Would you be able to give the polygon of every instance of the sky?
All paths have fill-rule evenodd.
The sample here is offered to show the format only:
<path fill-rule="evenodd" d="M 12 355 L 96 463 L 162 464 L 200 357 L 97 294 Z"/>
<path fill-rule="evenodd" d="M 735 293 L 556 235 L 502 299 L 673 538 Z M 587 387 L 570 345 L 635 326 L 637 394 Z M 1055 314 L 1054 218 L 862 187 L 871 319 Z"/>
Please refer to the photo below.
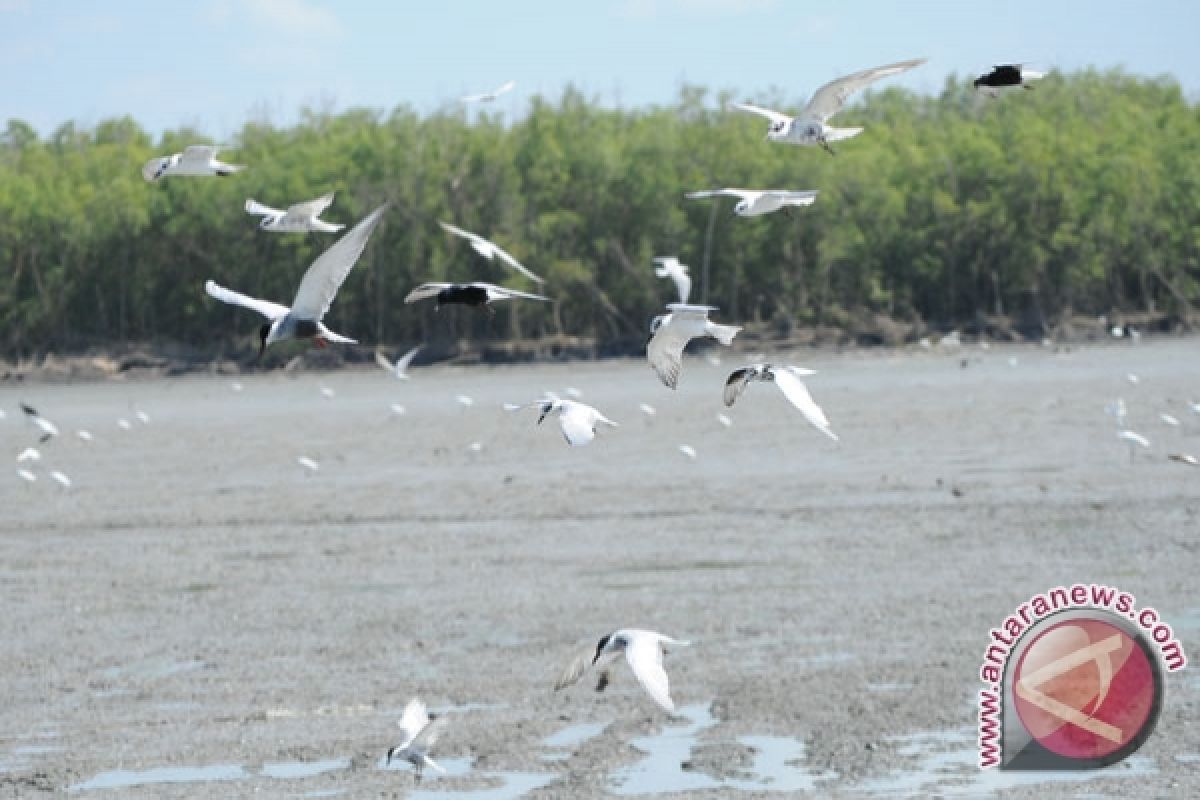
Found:
<path fill-rule="evenodd" d="M 386 111 L 403 104 L 425 114 L 511 79 L 518 85 L 495 109 L 516 116 L 535 94 L 556 99 L 569 83 L 606 105 L 625 107 L 672 104 L 685 84 L 735 91 L 747 100 L 777 92 L 800 103 L 817 86 L 844 73 L 919 56 L 930 62 L 887 83 L 936 94 L 948 75 L 976 75 L 995 63 L 1023 61 L 1043 69 L 1121 68 L 1142 76 L 1171 75 L 1193 101 L 1200 97 L 1199 0 L 1003 0 L 906 0 L 512 0 L 446 0 L 420 3 L 307 0 L 0 0 L 0 119 L 22 119 L 44 136 L 68 120 L 89 128 L 104 119 L 128 114 L 153 134 L 186 126 L 218 139 L 236 132 L 250 119 L 288 126 L 303 106 L 330 112 L 365 106 Z"/>

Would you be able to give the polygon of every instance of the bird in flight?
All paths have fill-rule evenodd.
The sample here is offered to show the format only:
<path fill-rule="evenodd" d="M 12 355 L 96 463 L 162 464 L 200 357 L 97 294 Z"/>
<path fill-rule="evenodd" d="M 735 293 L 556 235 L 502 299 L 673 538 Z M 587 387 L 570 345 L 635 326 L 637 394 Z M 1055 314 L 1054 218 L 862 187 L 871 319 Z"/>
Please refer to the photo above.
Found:
<path fill-rule="evenodd" d="M 489 102 L 493 102 L 500 96 L 513 90 L 516 85 L 516 81 L 510 80 L 493 90 L 489 92 L 464 96 L 460 98 L 460 102 L 468 104 L 472 103 Z"/>
<path fill-rule="evenodd" d="M 191 145 L 182 152 L 165 157 L 156 157 L 146 162 L 141 171 L 146 182 L 153 182 L 170 175 L 187 176 L 227 176 L 245 169 L 244 165 L 235 165 L 223 163 L 216 158 L 219 147 L 208 145 Z"/>
<path fill-rule="evenodd" d="M 541 424 L 548 414 L 558 412 L 560 427 L 566 442 L 572 446 L 582 446 L 591 442 L 595 437 L 597 426 L 602 423 L 616 428 L 619 424 L 609 419 L 592 406 L 573 400 L 566 400 L 550 393 L 540 400 L 533 403 L 521 405 L 505 404 L 506 410 L 516 411 L 534 404 L 541 409 L 537 424 Z"/>
<path fill-rule="evenodd" d="M 603 691 L 610 682 L 609 669 L 613 660 L 622 653 L 642 687 L 660 707 L 669 712 L 674 711 L 675 706 L 669 692 L 669 680 L 662 663 L 666 645 L 681 647 L 691 644 L 653 631 L 637 629 L 619 629 L 602 637 L 595 646 L 580 654 L 563 670 L 554 687 L 556 691 L 577 683 L 590 667 L 602 659 L 608 662 L 601 673 L 596 691 Z"/>
<path fill-rule="evenodd" d="M 835 154 L 829 143 L 850 138 L 862 132 L 862 127 L 839 128 L 828 125 L 828 120 L 843 108 L 851 95 L 883 78 L 904 72 L 925 63 L 926 59 L 920 58 L 872 68 L 833 80 L 816 90 L 803 110 L 794 117 L 766 108 L 746 103 L 734 103 L 733 108 L 763 116 L 770 121 L 767 140 L 806 146 L 818 145 L 831 154 Z"/>
<path fill-rule="evenodd" d="M 470 232 L 444 222 L 439 222 L 442 228 L 453 235 L 466 239 L 477 253 L 489 260 L 493 261 L 498 257 L 512 268 L 539 284 L 544 284 L 544 280 L 529 270 L 507 252 L 489 240 Z"/>
<path fill-rule="evenodd" d="M 447 724 L 446 717 L 442 716 L 431 719 L 423 702 L 414 697 L 407 705 L 399 723 L 402 733 L 401 743 L 387 750 L 386 765 L 390 766 L 392 760 L 405 760 L 412 764 L 416 771 L 416 780 L 420 781 L 424 768 L 429 767 L 443 773 L 446 771 L 429 756 L 430 751 Z"/>
<path fill-rule="evenodd" d="M 790 208 L 810 205 L 816 200 L 817 190 L 754 190 L 734 188 L 721 189 L 690 192 L 685 195 L 688 199 L 704 198 L 718 196 L 731 196 L 739 198 L 739 202 L 734 205 L 734 214 L 745 217 L 758 216 L 781 210 L 790 217 Z"/>
<path fill-rule="evenodd" d="M 375 353 L 375 359 L 377 364 L 383 369 L 391 373 L 399 380 L 408 380 L 409 378 L 407 371 L 413 360 L 418 353 L 422 349 L 423 345 L 418 345 L 411 349 L 393 363 L 378 350 Z"/>
<path fill-rule="evenodd" d="M 991 71 L 976 78 L 973 82 L 973 86 L 977 89 L 987 90 L 994 98 L 998 93 L 999 89 L 1012 87 L 1021 87 L 1028 90 L 1034 89 L 1029 82 L 1045 77 L 1045 72 L 1030 70 L 1023 64 L 995 65 Z"/>
<path fill-rule="evenodd" d="M 493 314 L 491 303 L 502 300 L 519 298 L 549 301 L 544 296 L 513 290 L 487 283 L 473 282 L 465 284 L 443 283 L 425 283 L 412 290 L 406 297 L 404 303 L 410 304 L 424 299 L 435 298 L 437 310 L 443 305 L 458 304 L 484 309 Z"/>
<path fill-rule="evenodd" d="M 772 382 L 778 387 L 788 401 L 797 408 L 812 425 L 835 441 L 838 439 L 823 411 L 812 398 L 801 377 L 815 374 L 815 371 L 806 368 L 791 366 L 776 367 L 769 364 L 752 364 L 734 371 L 726 379 L 723 397 L 725 405 L 731 407 L 751 381 Z"/>
<path fill-rule="evenodd" d="M 670 277 L 675 284 L 679 294 L 681 304 L 687 304 L 692 284 L 687 265 L 682 264 L 676 257 L 655 257 L 652 262 L 656 264 L 655 275 L 661 278 Z"/>
<path fill-rule="evenodd" d="M 293 338 L 312 338 L 319 347 L 325 347 L 327 342 L 356 343 L 354 339 L 335 333 L 327 328 L 322 321 L 342 284 L 357 261 L 387 208 L 386 203 L 367 216 L 319 257 L 305 273 L 290 308 L 273 302 L 250 297 L 220 286 L 210 279 L 204 287 L 210 296 L 225 303 L 242 306 L 260 313 L 269 320 L 259 330 L 259 358 L 271 343 Z"/>
<path fill-rule="evenodd" d="M 647 346 L 647 359 L 663 383 L 672 389 L 676 389 L 682 366 L 683 350 L 692 338 L 708 336 L 717 339 L 722 345 L 729 346 L 742 327 L 715 324 L 708 319 L 708 312 L 718 310 L 710 306 L 698 306 L 679 304 L 668 304 L 667 308 L 671 313 L 655 317 L 651 324 L 651 337 Z"/>
<path fill-rule="evenodd" d="M 282 233 L 299 233 L 314 232 L 335 233 L 343 229 L 345 225 L 329 223 L 319 219 L 319 215 L 331 205 L 334 199 L 334 192 L 313 200 L 292 205 L 284 211 L 266 206 L 253 199 L 247 199 L 244 208 L 248 214 L 263 216 L 259 226 L 263 230 Z"/>

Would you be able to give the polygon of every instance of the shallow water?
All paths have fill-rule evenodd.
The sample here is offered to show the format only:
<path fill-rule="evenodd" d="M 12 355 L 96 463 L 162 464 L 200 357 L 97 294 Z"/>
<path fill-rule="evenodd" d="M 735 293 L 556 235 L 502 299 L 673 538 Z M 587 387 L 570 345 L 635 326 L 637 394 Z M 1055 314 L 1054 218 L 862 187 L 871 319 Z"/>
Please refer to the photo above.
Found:
<path fill-rule="evenodd" d="M 163 767 L 140 771 L 117 770 L 99 774 L 88 781 L 70 786 L 67 790 L 72 792 L 104 789 L 114 789 L 166 783 L 204 783 L 243 780 L 251 776 L 239 765 L 230 764 L 226 765 Z"/>
<path fill-rule="evenodd" d="M 574 748 L 602 733 L 610 723 L 606 722 L 599 723 L 580 723 L 568 726 L 542 740 L 543 745 L 557 749 L 567 749 Z"/>
<path fill-rule="evenodd" d="M 350 759 L 333 759 L 324 761 L 269 763 L 263 765 L 258 772 L 265 777 L 283 779 L 306 778 L 338 770 L 348 769 L 351 765 Z"/>
<path fill-rule="evenodd" d="M 409 800 L 516 800 L 527 793 L 549 785 L 558 778 L 554 774 L 515 772 L 482 773 L 486 778 L 499 780 L 501 785 L 491 788 L 468 790 L 448 790 L 444 791 L 418 790 L 408 794 Z"/>
<path fill-rule="evenodd" d="M 682 769 L 681 764 L 689 760 L 701 732 L 718 724 L 707 703 L 679 707 L 675 715 L 687 720 L 686 724 L 665 726 L 658 735 L 633 738 L 631 745 L 647 755 L 639 762 L 616 771 L 612 780 L 612 792 L 621 795 L 653 794 L 718 788 L 723 784 L 707 775 Z"/>

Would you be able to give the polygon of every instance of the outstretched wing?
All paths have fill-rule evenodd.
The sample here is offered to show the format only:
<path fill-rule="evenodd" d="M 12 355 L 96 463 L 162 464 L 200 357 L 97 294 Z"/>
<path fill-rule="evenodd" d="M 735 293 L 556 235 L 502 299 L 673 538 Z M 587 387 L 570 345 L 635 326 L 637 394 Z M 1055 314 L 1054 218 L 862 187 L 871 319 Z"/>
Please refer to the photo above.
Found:
<path fill-rule="evenodd" d="M 400 747 L 407 747 L 411 745 L 419 734 L 431 723 L 423 702 L 418 698 L 414 697 L 408 703 L 398 724 L 403 734 L 403 743 Z"/>
<path fill-rule="evenodd" d="M 568 404 L 564 403 L 567 407 L 566 412 L 560 414 L 560 426 L 564 437 L 571 446 L 580 446 L 588 444 L 595 438 L 595 433 L 589 407 L 572 403 Z"/>
<path fill-rule="evenodd" d="M 516 270 L 530 279 L 539 284 L 544 284 L 545 280 L 538 276 L 521 264 L 509 253 L 493 243 L 492 246 L 493 251 L 503 260 Z"/>
<path fill-rule="evenodd" d="M 554 690 L 557 691 L 577 683 L 588 670 L 593 662 L 595 654 L 594 646 L 578 653 L 560 674 L 555 683 Z"/>
<path fill-rule="evenodd" d="M 800 206 L 805 206 L 810 205 L 815 202 L 818 192 L 817 190 L 768 190 L 763 193 L 767 196 L 777 198 L 781 200 L 787 205 Z"/>
<path fill-rule="evenodd" d="M 396 368 L 394 366 L 389 360 L 381 351 L 376 350 L 374 354 L 375 360 L 378 366 L 386 371 L 394 373 Z"/>
<path fill-rule="evenodd" d="M 683 351 L 688 339 L 680 335 L 677 329 L 669 322 L 660 326 L 647 344 L 647 359 L 664 385 L 676 390 L 681 371 Z"/>
<path fill-rule="evenodd" d="M 367 216 L 319 257 L 306 272 L 297 291 L 292 310 L 297 317 L 304 319 L 320 320 L 327 311 L 346 277 L 357 261 L 388 206 L 384 204 Z"/>
<path fill-rule="evenodd" d="M 181 155 L 180 166 L 207 166 L 216 155 L 219 149 L 215 146 L 207 145 L 192 145 L 185 148 Z"/>
<path fill-rule="evenodd" d="M 651 636 L 640 636 L 633 639 L 625 649 L 625 656 L 637 680 L 657 704 L 668 711 L 674 711 L 674 703 L 669 694 L 669 679 L 662 665 L 662 647 L 660 641 Z"/>
<path fill-rule="evenodd" d="M 733 103 L 731 107 L 742 111 L 756 114 L 765 117 L 774 124 L 789 122 L 792 118 L 782 113 L 762 107 L 746 103 Z"/>
<path fill-rule="evenodd" d="M 212 297 L 228 304 L 236 305 L 256 311 L 272 321 L 289 313 L 289 309 L 285 306 L 268 301 L 251 297 L 220 286 L 212 280 L 208 280 L 205 285 L 206 292 Z"/>
<path fill-rule="evenodd" d="M 482 237 L 478 235 L 444 222 L 439 221 L 439 225 L 445 230 L 450 233 L 473 242 L 478 240 L 482 242 Z"/>
<path fill-rule="evenodd" d="M 520 291 L 498 286 L 492 284 L 475 282 L 472 285 L 486 290 L 490 300 L 519 298 L 549 301 L 549 298 L 544 296 Z"/>
<path fill-rule="evenodd" d="M 804 416 L 813 426 L 837 442 L 838 436 L 832 432 L 830 423 L 822 410 L 814 401 L 798 373 L 804 371 L 786 367 L 771 369 L 775 383 L 785 396 Z"/>
<path fill-rule="evenodd" d="M 802 116 L 818 118 L 823 124 L 830 117 L 842 109 L 851 95 L 883 78 L 904 72 L 925 63 L 926 59 L 920 58 L 867 69 L 833 80 L 815 91 Z"/>
<path fill-rule="evenodd" d="M 455 284 L 447 283 L 425 283 L 412 290 L 405 298 L 404 303 L 410 304 L 426 298 L 434 297 L 444 289 L 450 288 Z"/>
<path fill-rule="evenodd" d="M 283 211 L 266 206 L 251 198 L 247 198 L 244 208 L 247 213 L 256 215 L 273 216 L 282 215 Z"/>
<path fill-rule="evenodd" d="M 335 193 L 329 193 L 316 199 L 292 205 L 287 210 L 287 216 L 303 220 L 316 217 L 318 216 L 331 205 L 335 197 Z"/>
<path fill-rule="evenodd" d="M 403 376 L 411 364 L 415 357 L 423 347 L 423 345 L 417 345 L 411 349 L 395 362 L 394 370 L 398 377 Z"/>
<path fill-rule="evenodd" d="M 415 750 L 425 752 L 431 749 L 448 724 L 448 717 L 443 715 L 430 720 L 410 742 L 409 747 Z"/>
<path fill-rule="evenodd" d="M 762 193 L 757 191 L 735 188 L 721 188 L 723 189 L 696 191 L 687 193 L 684 196 L 690 199 L 713 197 L 714 196 L 733 196 L 745 199 Z"/>
<path fill-rule="evenodd" d="M 723 393 L 723 397 L 724 403 L 727 407 L 731 407 L 744 391 L 750 381 L 751 369 L 746 367 L 733 371 L 729 376 L 726 381 Z"/>

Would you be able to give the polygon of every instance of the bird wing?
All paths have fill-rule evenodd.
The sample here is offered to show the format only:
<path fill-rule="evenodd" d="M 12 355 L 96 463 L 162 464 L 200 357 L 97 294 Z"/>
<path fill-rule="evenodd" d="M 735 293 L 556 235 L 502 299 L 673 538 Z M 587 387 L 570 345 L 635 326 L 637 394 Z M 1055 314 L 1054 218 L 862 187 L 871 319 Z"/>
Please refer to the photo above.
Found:
<path fill-rule="evenodd" d="M 249 214 L 270 216 L 283 215 L 282 211 L 262 204 L 252 198 L 248 198 L 245 203 L 244 209 Z"/>
<path fill-rule="evenodd" d="M 431 749 L 447 726 L 449 721 L 446 716 L 442 715 L 427 722 L 407 746 L 413 749 L 423 751 Z"/>
<path fill-rule="evenodd" d="M 588 444 L 596 437 L 591 416 L 592 409 L 582 404 L 564 402 L 565 411 L 561 412 L 559 421 L 562 432 L 568 443 L 573 446 L 580 446 Z"/>
<path fill-rule="evenodd" d="M 455 284 L 447 283 L 425 283 L 412 290 L 405 298 L 404 302 L 408 304 L 435 296 L 444 289 L 450 288 Z"/>
<path fill-rule="evenodd" d="M 410 746 L 418 735 L 431 723 L 423 702 L 418 698 L 413 698 L 408 703 L 398 724 L 404 735 L 404 743 L 400 746 L 405 747 Z"/>
<path fill-rule="evenodd" d="M 925 63 L 926 59 L 920 58 L 867 69 L 831 81 L 815 91 L 804 112 L 804 116 L 815 117 L 824 122 L 843 108 L 849 97 L 856 92 L 883 78 L 903 72 Z"/>
<path fill-rule="evenodd" d="M 813 426 L 834 440 L 838 440 L 837 435 L 832 432 L 830 424 L 822 409 L 815 402 L 800 377 L 789 368 L 773 368 L 771 372 L 775 383 L 785 396 L 805 417 Z"/>
<path fill-rule="evenodd" d="M 272 321 L 289 313 L 290 309 L 285 306 L 272 302 L 251 297 L 220 286 L 210 279 L 204 285 L 208 295 L 225 303 L 244 307 L 256 311 Z"/>
<path fill-rule="evenodd" d="M 684 194 L 688 199 L 705 198 L 715 196 L 734 196 L 745 199 L 762 193 L 751 190 L 732 188 L 720 188 L 722 189 L 695 191 Z"/>
<path fill-rule="evenodd" d="M 417 354 L 423 347 L 423 345 L 418 345 L 411 349 L 395 362 L 394 371 L 399 375 L 404 374 Z"/>
<path fill-rule="evenodd" d="M 692 285 L 692 281 L 685 269 L 680 269 L 673 272 L 671 275 L 675 283 L 680 296 L 681 305 L 687 303 Z"/>
<path fill-rule="evenodd" d="M 542 278 L 536 275 L 516 260 L 513 256 L 503 249 L 491 242 L 491 250 L 503 260 L 519 272 L 539 284 L 544 284 L 545 282 Z"/>
<path fill-rule="evenodd" d="M 317 217 L 332 204 L 336 193 L 329 193 L 316 199 L 292 205 L 287 210 L 287 216 L 303 220 Z"/>
<path fill-rule="evenodd" d="M 595 647 L 593 646 L 585 650 L 581 650 L 564 669 L 556 680 L 554 688 L 557 691 L 577 683 L 588 670 L 593 662 L 595 654 Z"/>
<path fill-rule="evenodd" d="M 749 384 L 750 380 L 751 369 L 747 367 L 743 367 L 731 373 L 728 377 L 726 381 L 723 393 L 723 399 L 726 406 L 731 407 Z"/>
<path fill-rule="evenodd" d="M 549 301 L 549 298 L 536 294 L 519 291 L 486 283 L 479 283 L 477 282 L 470 285 L 485 289 L 488 292 L 489 300 L 520 298 Z"/>
<path fill-rule="evenodd" d="M 662 665 L 662 648 L 660 640 L 656 636 L 644 634 L 632 637 L 625 649 L 625 656 L 638 681 L 657 704 L 668 711 L 674 711 L 674 704 L 669 694 L 669 679 Z"/>
<path fill-rule="evenodd" d="M 680 335 L 672 324 L 674 317 L 671 322 L 661 325 L 651 338 L 647 346 L 647 359 L 663 383 L 670 388 L 675 389 L 681 372 L 683 351 L 689 339 Z"/>
<path fill-rule="evenodd" d="M 742 111 L 756 114 L 768 118 L 772 123 L 789 122 L 792 118 L 782 113 L 762 107 L 746 103 L 733 103 L 731 107 Z"/>
<path fill-rule="evenodd" d="M 218 151 L 217 146 L 205 145 L 192 145 L 185 148 L 181 156 L 180 164 L 190 166 L 203 166 L 208 165 L 211 160 L 214 159 Z"/>
<path fill-rule="evenodd" d="M 487 241 L 478 235 L 444 222 L 439 221 L 439 225 L 445 230 L 450 233 L 473 242 L 478 241 Z"/>
<path fill-rule="evenodd" d="M 765 195 L 783 200 L 785 204 L 789 205 L 804 206 L 811 205 L 816 199 L 818 192 L 817 190 L 769 190 L 762 193 Z"/>
<path fill-rule="evenodd" d="M 394 366 L 384 354 L 380 351 L 376 350 L 374 354 L 375 360 L 378 366 L 387 371 L 393 373 L 396 371 Z"/>
<path fill-rule="evenodd" d="M 293 302 L 292 311 L 298 318 L 320 320 L 333 302 L 338 290 L 357 261 L 388 206 L 386 202 L 366 217 L 320 256 L 310 267 L 304 275 Z"/>
<path fill-rule="evenodd" d="M 500 86 L 491 92 L 493 98 L 497 97 L 514 89 L 516 84 L 515 80 L 510 80 Z"/>

